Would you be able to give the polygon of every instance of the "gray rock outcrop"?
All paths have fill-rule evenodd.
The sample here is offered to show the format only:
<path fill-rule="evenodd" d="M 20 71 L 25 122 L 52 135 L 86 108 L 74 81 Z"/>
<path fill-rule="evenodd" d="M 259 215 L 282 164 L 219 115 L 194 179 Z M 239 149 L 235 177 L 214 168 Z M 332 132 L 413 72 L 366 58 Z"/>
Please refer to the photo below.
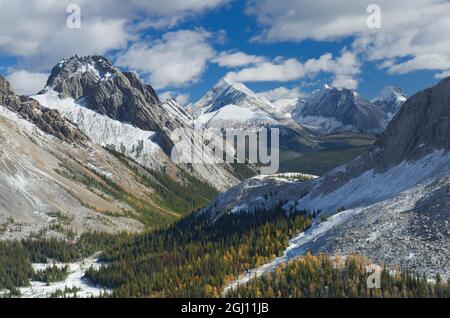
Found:
<path fill-rule="evenodd" d="M 47 133 L 55 136 L 61 140 L 71 143 L 76 142 L 83 143 L 88 139 L 84 133 L 82 132 L 72 123 L 59 114 L 58 110 L 49 109 L 41 105 L 35 100 L 26 96 L 18 96 L 14 94 L 9 82 L 0 75 L 0 104 L 17 113 L 23 118 L 33 123 L 43 131 Z"/>

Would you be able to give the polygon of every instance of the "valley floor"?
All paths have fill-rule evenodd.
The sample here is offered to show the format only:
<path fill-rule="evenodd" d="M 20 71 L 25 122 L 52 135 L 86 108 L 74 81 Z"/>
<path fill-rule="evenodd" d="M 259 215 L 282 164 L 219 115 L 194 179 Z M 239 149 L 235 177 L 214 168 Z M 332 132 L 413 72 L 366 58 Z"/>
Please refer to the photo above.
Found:
<path fill-rule="evenodd" d="M 96 269 L 105 264 L 98 261 L 95 254 L 93 256 L 77 262 L 69 263 L 43 264 L 37 263 L 32 265 L 35 270 L 42 270 L 54 265 L 61 268 L 67 265 L 68 267 L 68 275 L 65 280 L 48 284 L 44 282 L 34 281 L 30 281 L 30 286 L 20 288 L 21 298 L 39 298 L 62 297 L 63 295 L 66 297 L 78 297 L 82 298 L 97 297 L 110 292 L 110 290 L 90 284 L 84 277 L 86 270 L 92 267 Z"/>

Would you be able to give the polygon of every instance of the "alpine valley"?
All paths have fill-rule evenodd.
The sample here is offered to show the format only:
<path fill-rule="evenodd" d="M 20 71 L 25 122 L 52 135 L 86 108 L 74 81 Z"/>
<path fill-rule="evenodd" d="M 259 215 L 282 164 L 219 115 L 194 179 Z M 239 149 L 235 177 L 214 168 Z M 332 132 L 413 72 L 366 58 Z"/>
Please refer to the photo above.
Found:
<path fill-rule="evenodd" d="M 55 64 L 43 90 L 31 96 L 19 96 L 4 77 L 0 76 L 0 296 L 9 297 L 421 297 L 450 297 L 450 77 L 408 98 L 398 87 L 385 86 L 375 99 L 369 100 L 352 90 L 325 85 L 307 96 L 270 101 L 240 82 L 222 79 L 198 101 L 184 108 L 173 99 L 162 100 L 151 85 L 144 83 L 135 73 L 121 70 L 104 57 L 74 55 Z M 198 148 L 191 163 L 176 162 L 171 155 L 178 140 L 173 133 L 180 129 L 192 137 L 211 128 L 222 130 L 232 128 L 244 131 L 275 128 L 280 130 L 280 173 L 262 176 L 255 162 L 215 163 L 215 154 L 202 136 L 193 143 Z M 366 283 L 371 265 L 380 265 L 381 286 L 371 290 Z M 190 307 L 189 311 L 214 311 L 214 307 Z"/>

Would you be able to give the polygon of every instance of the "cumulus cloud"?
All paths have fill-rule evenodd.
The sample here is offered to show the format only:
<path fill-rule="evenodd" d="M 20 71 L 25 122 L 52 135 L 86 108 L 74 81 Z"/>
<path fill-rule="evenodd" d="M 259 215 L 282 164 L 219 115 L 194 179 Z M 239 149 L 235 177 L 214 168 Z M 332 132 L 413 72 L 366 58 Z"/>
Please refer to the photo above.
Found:
<path fill-rule="evenodd" d="M 75 2 L 81 7 L 81 19 L 82 23 L 80 29 L 67 29 L 66 21 L 69 15 L 66 11 L 68 5 L 74 2 L 70 0 L 0 0 L 0 30 L 0 52 L 19 57 L 20 64 L 36 71 L 46 70 L 60 59 L 75 54 L 83 55 L 88 54 L 104 54 L 111 50 L 121 49 L 127 46 L 128 42 L 138 37 L 140 30 L 150 27 L 169 27 L 190 16 L 201 13 L 225 4 L 229 0 L 181 0 L 147 1 L 143 0 L 115 1 L 113 6 L 110 0 L 79 0 Z"/>
<path fill-rule="evenodd" d="M 333 74 L 334 78 L 333 85 L 337 87 L 345 87 L 351 89 L 356 89 L 358 82 L 355 77 L 360 73 L 361 64 L 356 54 L 348 51 L 343 51 L 340 57 L 334 58 L 331 53 L 327 53 L 316 59 L 310 59 L 303 63 L 294 58 L 284 59 L 280 57 L 272 61 L 259 64 L 258 65 L 227 73 L 225 78 L 232 81 L 266 82 L 271 81 L 285 82 L 295 80 L 309 76 L 314 76 L 322 72 Z"/>
<path fill-rule="evenodd" d="M 31 73 L 24 70 L 16 70 L 18 71 L 13 71 L 8 74 L 7 79 L 11 84 L 15 92 L 20 95 L 30 95 L 35 94 L 44 88 L 46 84 L 49 74 L 43 73 Z"/>
<path fill-rule="evenodd" d="M 371 3 L 366 1 L 344 0 L 340 1 L 338 6 L 326 0 L 306 1 L 272 0 L 261 0 L 259 1 L 250 1 L 247 7 L 247 13 L 254 16 L 264 30 L 252 40 L 270 42 L 291 41 L 300 42 L 307 39 L 322 41 L 332 41 L 343 38 L 350 37 L 354 38 L 354 50 L 364 55 L 365 60 L 377 61 L 393 74 L 398 74 L 422 70 L 445 70 L 449 68 L 448 61 L 450 54 L 450 39 L 445 30 L 450 30 L 450 2 L 438 0 L 412 0 L 407 2 L 400 0 L 380 0 L 376 2 L 381 7 L 381 29 L 369 29 L 366 22 L 370 14 L 366 7 Z M 389 60 L 389 67 L 385 62 Z"/>
<path fill-rule="evenodd" d="M 291 89 L 282 86 L 271 90 L 258 93 L 258 95 L 263 97 L 272 102 L 277 101 L 283 99 L 289 99 L 296 98 L 304 96 L 304 95 L 297 86 Z"/>
<path fill-rule="evenodd" d="M 183 106 L 187 105 L 190 99 L 190 94 L 188 93 L 178 93 L 171 91 L 166 91 L 158 95 L 161 101 L 165 101 L 169 99 L 173 99 L 178 102 L 181 106 Z"/>
<path fill-rule="evenodd" d="M 207 65 L 207 61 L 215 56 L 215 52 L 208 40 L 212 35 L 204 30 L 178 30 L 180 31 L 166 33 L 161 39 L 154 42 L 146 44 L 140 43 L 133 45 L 123 53 L 119 55 L 116 62 L 120 66 L 126 67 L 135 71 L 143 75 L 157 89 L 168 87 L 180 87 L 197 81 L 203 73 Z"/>
<path fill-rule="evenodd" d="M 264 62 L 266 58 L 259 56 L 246 54 L 246 53 L 238 51 L 236 52 L 230 51 L 232 52 L 222 52 L 215 58 L 211 61 L 222 67 L 240 67 L 249 65 L 254 64 L 258 64 Z"/>
<path fill-rule="evenodd" d="M 443 72 L 442 72 L 435 75 L 435 78 L 440 79 L 441 79 L 445 78 L 450 77 L 450 70 L 448 70 Z"/>
<path fill-rule="evenodd" d="M 304 76 L 304 69 L 302 64 L 296 59 L 292 58 L 288 59 L 279 60 L 272 62 L 265 62 L 253 67 L 245 68 L 235 72 L 230 72 L 226 74 L 225 78 L 231 81 L 240 81 L 244 82 L 247 81 L 251 82 L 266 81 L 279 81 L 281 82 L 294 80 Z"/>

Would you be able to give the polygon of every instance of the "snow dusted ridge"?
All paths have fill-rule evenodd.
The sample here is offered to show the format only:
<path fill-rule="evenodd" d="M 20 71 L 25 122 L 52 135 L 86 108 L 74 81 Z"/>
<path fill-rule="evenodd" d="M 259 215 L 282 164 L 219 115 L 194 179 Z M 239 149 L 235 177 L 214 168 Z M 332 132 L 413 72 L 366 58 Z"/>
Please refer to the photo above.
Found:
<path fill-rule="evenodd" d="M 215 111 L 202 114 L 197 118 L 196 123 L 206 127 L 234 127 L 233 123 L 239 127 L 243 123 L 263 124 L 266 123 L 270 123 L 274 124 L 277 122 L 266 113 L 258 110 L 255 111 L 235 105 L 230 104 L 219 109 Z"/>
<path fill-rule="evenodd" d="M 377 173 L 372 170 L 367 171 L 352 179 L 344 185 L 326 193 L 317 190 L 323 182 L 325 177 L 318 178 L 311 181 L 303 182 L 294 181 L 278 175 L 268 176 L 258 176 L 250 179 L 220 195 L 212 205 L 203 211 L 216 217 L 225 211 L 239 212 L 250 211 L 258 207 L 271 208 L 283 201 L 288 201 L 284 207 L 288 211 L 295 209 L 321 210 L 323 214 L 331 215 L 341 208 L 354 208 L 369 205 L 387 199 L 391 199 L 400 193 L 416 185 L 442 176 L 450 171 L 450 153 L 439 150 L 417 161 L 405 161 L 383 173 Z M 345 165 L 331 172 L 328 178 L 345 170 Z"/>
<path fill-rule="evenodd" d="M 340 89 L 330 87 L 326 84 L 322 88 L 315 91 L 304 101 L 300 100 L 296 107 L 292 111 L 292 118 L 299 123 L 319 132 L 324 133 L 328 133 L 346 131 L 361 131 L 369 133 L 381 133 L 386 127 L 388 123 L 388 117 L 381 108 L 360 96 L 355 92 L 344 88 Z"/>
<path fill-rule="evenodd" d="M 389 198 L 391 198 L 405 190 L 430 179 L 442 176 L 450 171 L 450 153 L 443 150 L 438 150 L 417 161 L 404 161 L 390 169 L 382 173 L 377 173 L 372 170 L 367 171 L 357 177 L 352 179 L 341 187 L 329 193 L 320 195 L 315 195 L 313 190 L 305 197 L 297 201 L 291 201 L 288 205 L 294 205 L 299 208 L 314 209 L 319 209 L 328 214 L 332 214 L 341 207 L 348 207 L 363 206 Z"/>
<path fill-rule="evenodd" d="M 389 118 L 392 118 L 398 111 L 405 102 L 407 100 L 407 96 L 403 93 L 401 89 L 396 87 L 390 86 L 385 86 L 380 92 L 378 96 L 372 100 L 373 103 L 380 107 L 388 114 Z"/>
<path fill-rule="evenodd" d="M 62 69 L 68 65 L 72 60 L 77 59 L 85 63 L 76 65 L 76 69 L 71 68 L 71 72 L 74 74 L 83 74 L 90 73 L 94 75 L 97 81 L 103 81 L 110 80 L 114 79 L 115 73 L 118 72 L 118 69 L 108 65 L 108 61 L 100 56 L 96 59 L 89 59 L 81 57 L 76 55 L 70 58 L 61 60 L 57 65 L 58 69 Z"/>
<path fill-rule="evenodd" d="M 105 115 L 100 114 L 94 111 L 82 106 L 82 101 L 76 101 L 71 98 L 67 98 L 63 99 L 59 98 L 58 93 L 53 90 L 49 89 L 46 93 L 32 97 L 42 105 L 49 108 L 56 109 L 65 117 L 76 124 L 93 142 L 101 146 L 112 148 L 135 160 L 147 167 L 152 168 L 157 167 L 158 163 L 156 159 L 155 153 L 161 150 L 159 146 L 151 140 L 155 132 L 149 131 L 145 131 L 131 125 L 114 120 Z"/>
<path fill-rule="evenodd" d="M 265 98 L 256 94 L 248 88 L 242 83 L 223 79 L 218 83 L 199 101 L 191 106 L 191 111 L 197 123 L 207 126 L 213 126 L 234 127 L 238 125 L 242 127 L 249 126 L 254 126 L 255 124 L 264 125 L 297 125 L 294 121 L 290 120 L 288 116 L 279 111 L 276 106 Z"/>
<path fill-rule="evenodd" d="M 34 124 L 24 119 L 16 113 L 10 110 L 6 107 L 2 105 L 0 105 L 0 116 L 5 118 L 17 124 L 17 128 L 21 131 L 25 132 L 26 133 L 34 135 L 38 135 L 44 138 L 52 138 L 52 136 L 46 134 L 41 130 Z"/>
<path fill-rule="evenodd" d="M 44 94 L 34 96 L 32 97 L 44 106 L 49 108 L 56 109 L 65 117 L 76 124 L 94 143 L 104 147 L 112 148 L 148 168 L 153 169 L 159 169 L 165 165 L 170 163 L 170 159 L 152 139 L 155 133 L 152 131 L 143 130 L 132 125 L 115 120 L 105 115 L 100 114 L 90 109 L 83 107 L 82 100 L 75 101 L 72 97 L 61 99 L 58 93 L 48 88 Z M 193 171 L 195 175 L 213 184 L 221 191 L 228 189 L 230 185 L 235 185 L 238 181 L 234 176 L 221 166 L 214 164 L 213 154 L 196 149 L 195 153 L 196 157 L 194 161 L 199 164 L 193 164 Z M 172 117 L 184 122 L 186 125 L 192 123 L 192 119 L 177 103 L 171 102 L 163 103 L 163 106 Z M 196 147 L 201 147 L 199 143 L 195 143 Z"/>

